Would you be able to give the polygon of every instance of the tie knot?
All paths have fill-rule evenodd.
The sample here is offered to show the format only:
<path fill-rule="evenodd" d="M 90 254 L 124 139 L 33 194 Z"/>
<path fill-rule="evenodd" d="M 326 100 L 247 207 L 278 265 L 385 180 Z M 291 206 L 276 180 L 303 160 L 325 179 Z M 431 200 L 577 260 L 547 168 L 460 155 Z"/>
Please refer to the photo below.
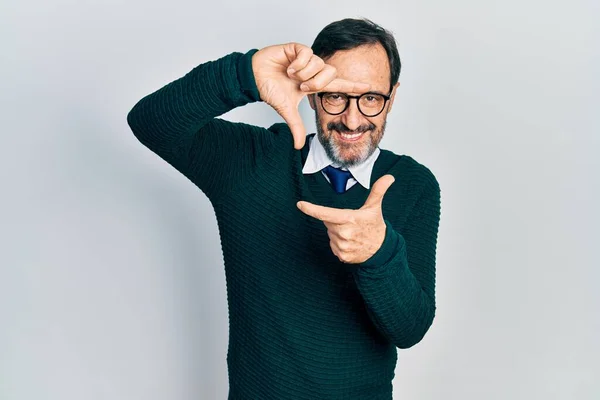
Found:
<path fill-rule="evenodd" d="M 347 171 L 334 167 L 330 165 L 324 168 L 323 170 L 328 177 L 334 189 L 338 193 L 343 193 L 346 189 L 347 182 L 351 175 L 350 171 Z"/>

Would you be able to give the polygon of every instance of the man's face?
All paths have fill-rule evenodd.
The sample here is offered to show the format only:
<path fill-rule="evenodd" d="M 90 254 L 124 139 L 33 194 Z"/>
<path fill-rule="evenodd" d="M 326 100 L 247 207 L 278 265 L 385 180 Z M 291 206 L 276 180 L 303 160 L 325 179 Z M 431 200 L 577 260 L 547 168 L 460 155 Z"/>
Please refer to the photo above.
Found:
<path fill-rule="evenodd" d="M 315 111 L 316 117 L 317 134 L 329 157 L 343 167 L 350 167 L 358 165 L 368 158 L 375 150 L 383 137 L 387 115 L 391 109 L 398 83 L 392 92 L 391 97 L 380 114 L 374 117 L 366 117 L 359 111 L 356 99 L 350 99 L 348 107 L 341 115 L 330 115 L 323 110 L 320 98 L 316 95 L 309 96 L 309 103 Z M 337 78 L 358 82 L 368 83 L 372 86 L 369 92 L 375 92 L 386 95 L 390 93 L 390 72 L 388 58 L 384 48 L 379 44 L 374 45 L 365 45 L 349 50 L 339 51 L 324 61 L 337 69 Z M 355 97 L 363 93 L 345 93 Z"/>

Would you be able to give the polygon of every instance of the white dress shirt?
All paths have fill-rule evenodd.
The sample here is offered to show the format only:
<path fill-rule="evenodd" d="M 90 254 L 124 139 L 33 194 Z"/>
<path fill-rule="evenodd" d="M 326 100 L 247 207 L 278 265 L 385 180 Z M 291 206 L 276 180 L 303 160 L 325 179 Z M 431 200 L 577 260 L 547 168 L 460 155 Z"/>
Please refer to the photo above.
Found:
<path fill-rule="evenodd" d="M 326 152 L 316 134 L 310 139 L 309 150 L 306 161 L 303 168 L 303 174 L 311 174 L 322 171 L 321 172 L 329 182 L 328 176 L 322 170 L 329 165 L 339 168 L 339 164 L 335 163 L 328 157 Z M 348 180 L 346 187 L 346 191 L 357 182 L 367 189 L 370 189 L 370 181 L 373 168 L 375 162 L 380 153 L 380 149 L 376 148 L 374 152 L 361 164 L 348 168 L 341 168 L 344 170 L 349 170 L 352 175 Z"/>

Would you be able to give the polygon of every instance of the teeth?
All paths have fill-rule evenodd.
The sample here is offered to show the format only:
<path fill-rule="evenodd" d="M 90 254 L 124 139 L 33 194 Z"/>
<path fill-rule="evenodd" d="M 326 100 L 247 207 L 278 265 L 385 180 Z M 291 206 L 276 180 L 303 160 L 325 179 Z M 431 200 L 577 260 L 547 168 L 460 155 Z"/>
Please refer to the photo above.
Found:
<path fill-rule="evenodd" d="M 358 137 L 361 136 L 362 133 L 358 133 L 352 134 L 341 133 L 342 137 L 346 139 L 353 139 Z"/>

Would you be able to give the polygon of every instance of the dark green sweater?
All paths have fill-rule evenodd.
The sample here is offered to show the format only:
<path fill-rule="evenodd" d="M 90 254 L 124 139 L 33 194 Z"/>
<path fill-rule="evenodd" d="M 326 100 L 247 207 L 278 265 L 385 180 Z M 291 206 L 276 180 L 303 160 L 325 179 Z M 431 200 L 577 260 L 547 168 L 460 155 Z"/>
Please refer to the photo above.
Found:
<path fill-rule="evenodd" d="M 440 207 L 439 186 L 432 172 L 411 158 L 383 150 L 374 164 L 371 183 L 386 173 L 396 178 L 383 200 L 383 213 L 387 228 L 384 243 L 377 253 L 362 264 L 343 264 L 332 253 L 324 223 L 302 214 L 295 205 L 300 200 L 337 208 L 360 208 L 370 192 L 357 183 L 344 194 L 337 194 L 321 173 L 303 175 L 302 168 L 309 149 L 295 150 L 289 128 L 284 124 L 275 124 L 268 129 L 215 118 L 230 110 L 259 99 L 251 68 L 251 53 L 235 53 L 197 67 L 183 77 L 140 100 L 128 115 L 128 122 L 136 137 L 146 146 L 186 176 L 208 196 L 216 213 L 224 258 L 229 311 L 229 337 L 228 362 L 230 399 L 270 400 L 317 399 L 391 399 L 397 347 L 406 349 L 420 341 L 432 323 L 435 310 L 435 256 Z"/>

